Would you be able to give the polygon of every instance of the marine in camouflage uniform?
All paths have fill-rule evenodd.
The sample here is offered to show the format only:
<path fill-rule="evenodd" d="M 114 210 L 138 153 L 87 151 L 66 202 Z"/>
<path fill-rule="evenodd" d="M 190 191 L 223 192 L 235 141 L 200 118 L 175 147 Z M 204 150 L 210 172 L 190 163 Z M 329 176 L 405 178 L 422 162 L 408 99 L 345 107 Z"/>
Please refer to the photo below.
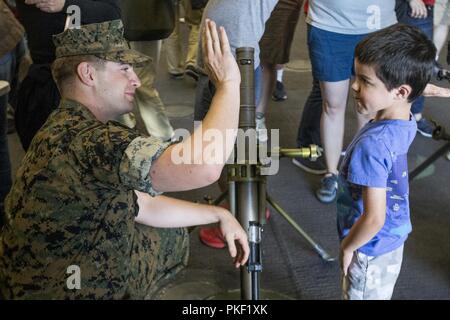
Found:
<path fill-rule="evenodd" d="M 34 139 L 17 174 L 17 178 L 5 203 L 6 215 L 5 226 L 0 235 L 0 295 L 8 299 L 21 299 L 48 298 L 55 299 L 90 298 L 101 299 L 144 298 L 158 288 L 161 281 L 168 279 L 187 264 L 188 250 L 188 238 L 185 228 L 159 229 L 137 224 L 134 220 L 138 212 L 136 190 L 155 195 L 159 193 L 153 189 L 149 173 L 153 161 L 170 145 L 152 137 L 141 137 L 134 131 L 114 121 L 102 123 L 83 105 L 73 100 L 63 99 Z M 93 55 L 106 60 L 131 64 L 142 63 L 148 58 L 130 49 L 123 37 L 123 28 L 120 20 L 83 26 L 79 29 L 68 30 L 54 37 L 57 58 L 83 54 Z M 68 268 L 74 265 L 80 268 L 81 289 L 70 289 L 67 283 L 70 275 Z"/>

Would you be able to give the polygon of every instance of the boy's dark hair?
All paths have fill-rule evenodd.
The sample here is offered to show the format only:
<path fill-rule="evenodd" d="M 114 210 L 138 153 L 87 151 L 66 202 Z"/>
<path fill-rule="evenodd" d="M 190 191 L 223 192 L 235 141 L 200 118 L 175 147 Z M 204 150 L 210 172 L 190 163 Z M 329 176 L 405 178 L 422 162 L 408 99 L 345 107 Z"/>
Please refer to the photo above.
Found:
<path fill-rule="evenodd" d="M 359 63 L 373 67 L 377 76 L 385 85 L 389 91 L 403 84 L 411 85 L 412 91 L 408 98 L 409 103 L 420 96 L 430 80 L 433 73 L 433 68 L 435 63 L 436 49 L 433 43 L 418 28 L 401 24 L 397 24 L 373 33 L 364 39 L 356 46 L 355 53 L 355 57 Z"/>

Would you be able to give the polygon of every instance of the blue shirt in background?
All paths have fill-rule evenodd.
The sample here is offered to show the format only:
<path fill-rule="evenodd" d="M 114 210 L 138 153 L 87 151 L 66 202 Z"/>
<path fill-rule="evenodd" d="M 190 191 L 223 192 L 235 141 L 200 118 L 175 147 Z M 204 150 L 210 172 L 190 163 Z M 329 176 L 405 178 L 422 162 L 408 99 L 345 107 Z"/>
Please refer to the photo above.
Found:
<path fill-rule="evenodd" d="M 347 235 L 351 228 L 363 212 L 363 206 L 362 191 L 363 187 L 386 188 L 386 218 L 384 226 L 370 241 L 358 249 L 361 253 L 371 256 L 378 256 L 396 249 L 403 244 L 412 229 L 410 220 L 407 154 L 409 147 L 415 136 L 417 128 L 415 120 L 382 120 L 369 122 L 359 131 L 348 148 L 340 170 L 337 200 L 337 223 L 339 236 L 341 240 Z"/>

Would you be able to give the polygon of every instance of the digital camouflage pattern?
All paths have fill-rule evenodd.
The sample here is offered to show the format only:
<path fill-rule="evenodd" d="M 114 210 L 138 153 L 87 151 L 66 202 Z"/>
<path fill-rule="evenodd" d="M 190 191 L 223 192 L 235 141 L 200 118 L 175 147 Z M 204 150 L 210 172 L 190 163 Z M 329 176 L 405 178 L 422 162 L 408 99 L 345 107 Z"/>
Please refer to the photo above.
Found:
<path fill-rule="evenodd" d="M 137 51 L 130 49 L 128 42 L 124 39 L 124 28 L 121 20 L 114 20 L 112 21 L 83 25 L 78 29 L 68 29 L 61 33 L 53 36 L 53 41 L 56 48 L 56 58 L 60 58 L 65 57 L 81 55 L 94 55 L 99 58 L 110 61 L 119 62 L 130 64 L 141 64 L 151 59 L 151 58 L 142 54 Z"/>
<path fill-rule="evenodd" d="M 0 235 L 0 292 L 4 299 L 100 299 L 144 298 L 157 289 L 160 282 L 167 279 L 186 265 L 188 250 L 187 234 L 185 229 L 158 229 L 140 225 L 134 222 L 138 210 L 136 193 L 132 190 L 137 190 L 155 195 L 149 176 L 150 165 L 169 145 L 153 137 L 141 137 L 134 131 L 113 121 L 104 124 L 98 121 L 87 108 L 74 101 L 62 100 L 60 106 L 55 110 L 35 137 L 18 171 L 16 180 L 5 202 L 6 216 L 5 226 Z M 68 289 L 67 282 L 69 276 L 67 270 L 70 265 L 79 266 L 81 273 L 81 289 Z"/>

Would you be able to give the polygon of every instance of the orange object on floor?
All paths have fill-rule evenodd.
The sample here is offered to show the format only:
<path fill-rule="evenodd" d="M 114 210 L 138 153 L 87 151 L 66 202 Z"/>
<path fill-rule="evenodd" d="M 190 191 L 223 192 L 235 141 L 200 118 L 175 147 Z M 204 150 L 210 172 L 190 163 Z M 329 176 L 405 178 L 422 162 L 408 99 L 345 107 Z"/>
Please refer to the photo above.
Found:
<path fill-rule="evenodd" d="M 226 244 L 224 238 L 223 238 L 219 227 L 202 227 L 204 228 L 200 228 L 199 235 L 200 241 L 204 244 L 208 246 L 213 248 L 220 249 L 225 248 Z"/>
<path fill-rule="evenodd" d="M 212 227 L 201 227 L 199 231 L 199 237 L 201 242 L 207 246 L 218 249 L 223 249 L 226 245 L 225 240 L 222 235 L 219 227 L 218 226 L 214 226 Z M 269 220 L 270 216 L 270 211 L 267 207 L 266 210 L 266 220 Z M 227 204 L 226 204 L 222 206 L 227 209 Z"/>

